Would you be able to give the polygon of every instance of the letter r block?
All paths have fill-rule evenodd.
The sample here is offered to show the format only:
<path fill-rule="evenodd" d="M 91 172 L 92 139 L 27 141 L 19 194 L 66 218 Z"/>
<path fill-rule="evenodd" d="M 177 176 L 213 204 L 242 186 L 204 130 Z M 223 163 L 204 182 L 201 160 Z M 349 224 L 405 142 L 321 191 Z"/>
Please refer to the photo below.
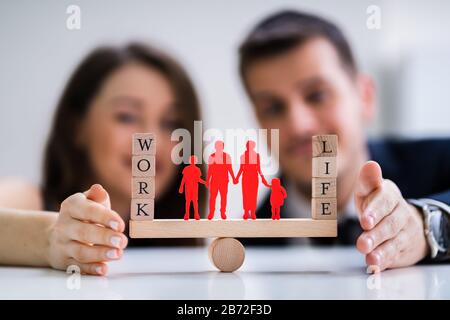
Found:
<path fill-rule="evenodd" d="M 146 198 L 153 199 L 155 198 L 155 177 L 133 177 L 132 180 L 132 198 L 135 199 L 142 199 Z"/>

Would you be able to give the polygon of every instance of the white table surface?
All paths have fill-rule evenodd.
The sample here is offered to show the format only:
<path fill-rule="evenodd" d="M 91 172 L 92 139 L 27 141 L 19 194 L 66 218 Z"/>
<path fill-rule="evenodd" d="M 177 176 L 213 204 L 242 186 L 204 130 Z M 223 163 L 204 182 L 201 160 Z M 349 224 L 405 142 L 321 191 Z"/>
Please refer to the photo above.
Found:
<path fill-rule="evenodd" d="M 64 272 L 44 268 L 0 267 L 0 299 L 209 299 L 450 299 L 450 265 L 426 265 L 386 271 L 376 275 L 370 275 L 365 272 L 364 258 L 354 248 L 315 248 L 298 246 L 285 248 L 246 248 L 246 259 L 241 269 L 234 273 L 221 273 L 216 271 L 209 261 L 206 248 L 163 248 L 127 249 L 122 260 L 111 263 L 109 275 L 105 277 L 89 276 L 81 275 L 78 283 L 74 276 Z M 74 288 L 79 282 L 79 289 Z"/>

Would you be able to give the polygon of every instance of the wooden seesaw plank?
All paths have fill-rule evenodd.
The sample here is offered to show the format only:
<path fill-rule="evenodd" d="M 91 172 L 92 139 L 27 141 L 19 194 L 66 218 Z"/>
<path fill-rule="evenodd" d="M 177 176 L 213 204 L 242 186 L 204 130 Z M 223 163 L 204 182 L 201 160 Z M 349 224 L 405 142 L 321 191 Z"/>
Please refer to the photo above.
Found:
<path fill-rule="evenodd" d="M 245 220 L 239 219 L 217 220 L 191 220 L 187 221 L 180 219 L 154 219 L 156 220 L 138 221 L 130 221 L 130 230 L 129 234 L 131 238 L 205 238 L 228 237 L 238 238 L 269 237 L 337 237 L 337 220 L 290 219 L 275 220 L 269 219 Z"/>

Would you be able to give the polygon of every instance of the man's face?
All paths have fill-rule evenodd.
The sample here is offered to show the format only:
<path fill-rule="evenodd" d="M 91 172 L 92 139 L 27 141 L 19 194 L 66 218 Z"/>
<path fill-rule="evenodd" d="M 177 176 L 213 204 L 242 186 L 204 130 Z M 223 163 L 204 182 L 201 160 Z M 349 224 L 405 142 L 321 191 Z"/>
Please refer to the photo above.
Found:
<path fill-rule="evenodd" d="M 311 179 L 312 153 L 311 136 L 319 134 L 337 134 L 339 143 L 338 154 L 338 174 L 341 176 L 346 174 L 352 166 L 352 162 L 363 154 L 365 145 L 364 126 L 373 115 L 372 87 L 357 77 L 352 77 L 344 67 L 335 49 L 327 40 L 315 38 L 285 53 L 254 62 L 247 68 L 246 81 L 250 97 L 254 105 L 259 123 L 265 129 L 280 129 L 279 160 L 284 174 L 306 190 L 310 189 Z"/>

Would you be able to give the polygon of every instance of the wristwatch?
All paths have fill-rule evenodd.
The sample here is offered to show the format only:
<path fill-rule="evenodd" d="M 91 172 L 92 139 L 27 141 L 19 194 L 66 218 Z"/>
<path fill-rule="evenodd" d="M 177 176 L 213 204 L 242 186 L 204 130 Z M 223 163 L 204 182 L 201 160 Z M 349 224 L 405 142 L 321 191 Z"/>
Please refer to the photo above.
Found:
<path fill-rule="evenodd" d="M 450 258 L 450 207 L 444 203 L 431 199 L 408 199 L 407 201 L 411 204 L 420 209 L 423 214 L 424 222 L 424 231 L 430 250 L 430 258 L 434 261 L 442 261 Z"/>

